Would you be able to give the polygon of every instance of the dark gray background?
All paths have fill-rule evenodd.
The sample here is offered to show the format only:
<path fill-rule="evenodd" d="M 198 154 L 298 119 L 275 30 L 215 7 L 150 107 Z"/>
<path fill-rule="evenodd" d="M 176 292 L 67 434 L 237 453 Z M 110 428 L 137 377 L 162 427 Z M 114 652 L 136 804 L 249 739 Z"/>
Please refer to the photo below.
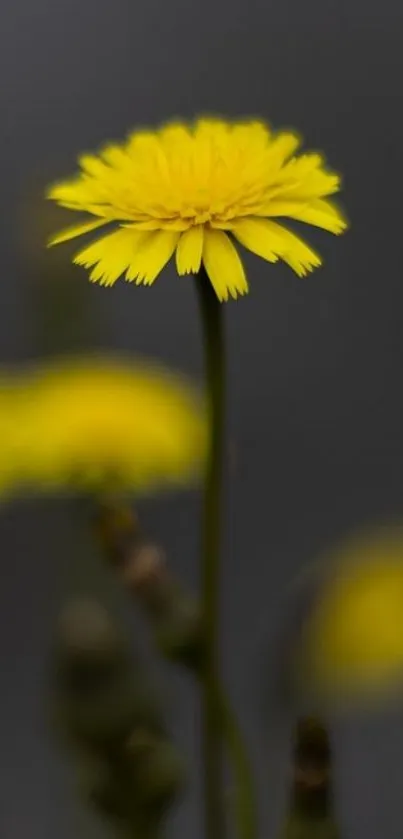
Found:
<path fill-rule="evenodd" d="M 303 282 L 286 267 L 272 267 L 251 257 L 246 260 L 252 290 L 249 297 L 225 308 L 229 365 L 229 436 L 236 448 L 236 464 L 229 476 L 224 568 L 223 637 L 226 679 L 250 743 L 266 817 L 262 836 L 271 837 L 282 813 L 287 739 L 286 725 L 269 745 L 262 734 L 257 648 L 276 626 L 286 589 L 298 569 L 351 526 L 401 511 L 403 504 L 403 459 L 401 378 L 403 347 L 401 156 L 402 143 L 403 7 L 398 0 L 164 0 L 58 0 L 4 0 L 0 11 L 1 214 L 0 353 L 3 362 L 24 360 L 36 352 L 29 280 L 33 258 L 26 239 L 36 241 L 36 260 L 42 259 L 35 225 L 41 215 L 25 206 L 48 179 L 72 172 L 78 151 L 121 136 L 132 126 L 208 111 L 234 116 L 260 115 L 276 125 L 296 125 L 310 147 L 324 148 L 331 164 L 345 176 L 344 201 L 353 224 L 349 234 L 339 239 L 312 230 L 307 236 L 325 255 L 325 267 Z M 75 542 L 69 511 L 63 503 L 10 504 L 1 514 L 2 568 L 0 591 L 1 646 L 0 823 L 4 839 L 97 836 L 77 808 L 66 765 L 48 740 L 43 692 L 46 655 Z M 403 719 L 385 711 L 373 719 L 351 719 L 335 726 L 338 812 L 346 839 L 399 839 L 403 830 Z M 167 269 L 152 291 L 119 284 L 112 292 L 88 286 L 88 294 L 102 321 L 100 341 L 104 346 L 150 354 L 200 378 L 203 367 L 192 282 Z M 150 531 L 166 545 L 175 567 L 190 582 L 197 582 L 198 496 L 191 493 L 145 503 L 142 509 Z M 181 702 L 174 714 L 175 731 L 184 747 L 196 747 L 193 690 L 179 677 L 172 683 Z M 173 823 L 175 835 L 201 837 L 197 783 Z M 56 277 L 69 258 L 68 247 L 46 257 Z M 84 271 L 74 270 L 71 281 L 86 284 Z M 269 783 L 262 772 L 271 766 Z"/>

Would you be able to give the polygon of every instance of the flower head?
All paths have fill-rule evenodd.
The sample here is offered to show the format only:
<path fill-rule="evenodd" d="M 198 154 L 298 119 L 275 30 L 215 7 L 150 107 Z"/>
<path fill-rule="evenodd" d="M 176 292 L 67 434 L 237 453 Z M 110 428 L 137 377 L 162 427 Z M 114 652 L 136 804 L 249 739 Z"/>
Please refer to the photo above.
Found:
<path fill-rule="evenodd" d="M 203 264 L 220 301 L 246 294 L 248 286 L 242 262 L 234 245 L 234 240 L 273 264 L 281 258 L 301 277 L 321 264 L 320 257 L 301 239 L 274 219 L 286 217 L 320 227 L 339 235 L 347 225 L 338 208 L 327 199 L 340 189 L 340 176 L 326 170 L 322 155 L 315 153 L 295 154 L 300 144 L 299 136 L 290 132 L 274 133 L 262 122 L 229 123 L 216 119 L 200 119 L 192 125 L 170 124 L 155 131 L 135 131 L 122 145 L 108 145 L 97 155 L 83 155 L 79 160 L 81 171 L 76 178 L 52 186 L 47 195 L 66 208 L 87 213 L 94 217 L 56 235 L 49 244 L 56 244 L 112 224 L 113 229 L 82 249 L 73 259 L 76 263 L 91 269 L 90 280 L 111 287 L 121 275 L 137 284 L 151 285 L 175 253 L 178 275 L 197 274 Z"/>
<path fill-rule="evenodd" d="M 20 377 L 11 370 L 3 370 L 0 374 L 0 435 L 1 439 L 0 458 L 0 496 L 6 496 L 21 479 L 25 466 L 25 459 L 22 442 L 24 432 L 26 413 L 26 401 L 24 397 L 24 389 L 21 385 Z"/>
<path fill-rule="evenodd" d="M 76 487 L 86 489 L 102 489 L 110 485 L 140 491 L 153 490 L 165 484 L 184 484 L 193 478 L 203 465 L 206 452 L 207 435 L 204 410 L 192 388 L 182 380 L 151 366 L 114 361 L 109 358 L 96 357 L 61 361 L 34 370 L 22 385 L 25 410 L 14 416 L 13 448 L 18 448 L 19 456 L 13 473 L 15 486 L 54 491 Z"/>
<path fill-rule="evenodd" d="M 305 623 L 300 640 L 300 652 L 299 663 L 301 679 L 310 684 L 310 689 L 326 698 L 350 698 L 375 695 L 403 681 L 403 533 L 400 528 L 382 529 L 350 541 L 335 557 L 328 579 L 316 598 L 317 602 Z"/>

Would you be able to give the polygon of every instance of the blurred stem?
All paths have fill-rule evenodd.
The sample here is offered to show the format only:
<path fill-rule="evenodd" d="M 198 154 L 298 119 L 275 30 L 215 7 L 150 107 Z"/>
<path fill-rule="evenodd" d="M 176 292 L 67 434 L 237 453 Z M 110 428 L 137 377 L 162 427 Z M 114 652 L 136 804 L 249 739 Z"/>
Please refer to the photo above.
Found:
<path fill-rule="evenodd" d="M 225 811 L 223 789 L 223 774 L 221 717 L 216 688 L 219 672 L 219 600 L 221 529 L 222 512 L 221 508 L 222 494 L 224 431 L 225 372 L 223 321 L 223 309 L 205 272 L 202 268 L 195 280 L 198 291 L 204 342 L 205 368 L 210 428 L 210 447 L 205 479 L 202 532 L 202 611 L 205 624 L 205 652 L 202 677 L 202 744 L 206 839 L 222 839 L 225 835 Z"/>
<path fill-rule="evenodd" d="M 222 728 L 233 770 L 235 786 L 235 815 L 240 839 L 256 839 L 258 834 L 257 815 L 253 777 L 247 753 L 238 723 L 221 685 L 217 683 L 216 688 L 217 700 L 220 706 Z"/>

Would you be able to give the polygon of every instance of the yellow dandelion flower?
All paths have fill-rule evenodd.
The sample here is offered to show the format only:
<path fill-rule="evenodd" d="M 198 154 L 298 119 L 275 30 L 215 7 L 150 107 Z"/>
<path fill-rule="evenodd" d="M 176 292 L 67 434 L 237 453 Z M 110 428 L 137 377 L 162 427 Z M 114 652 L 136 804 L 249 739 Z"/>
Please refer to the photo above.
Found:
<path fill-rule="evenodd" d="M 180 378 L 149 365 L 128 363 L 101 357 L 60 361 L 37 369 L 24 382 L 25 417 L 20 414 L 16 430 L 24 460 L 23 469 L 15 470 L 14 481 L 15 486 L 47 491 L 77 487 L 85 489 L 101 489 L 110 484 L 138 492 L 154 490 L 161 485 L 180 485 L 192 480 L 203 466 L 207 447 L 207 435 L 204 408 L 193 389 Z"/>
<path fill-rule="evenodd" d="M 335 573 L 331 574 L 306 625 L 302 639 L 301 678 L 309 681 L 312 687 L 327 697 L 352 697 L 364 694 L 370 695 L 403 682 L 403 530 L 395 528 L 375 532 L 352 541 L 336 560 Z"/>
<path fill-rule="evenodd" d="M 0 437 L 1 441 L 0 454 L 0 497 L 4 498 L 12 493 L 15 487 L 23 481 L 26 467 L 25 438 L 28 432 L 26 421 L 30 400 L 25 384 L 25 379 L 20 370 L 9 368 L 3 368 L 0 372 Z"/>
<path fill-rule="evenodd" d="M 305 242 L 275 219 L 288 218 L 320 227 L 334 234 L 342 233 L 347 225 L 338 207 L 327 198 L 340 190 L 340 176 L 327 170 L 322 155 L 313 152 L 296 155 L 301 139 L 293 132 L 274 133 L 263 122 L 253 121 L 234 124 L 217 119 L 199 119 L 193 125 L 169 124 L 156 131 L 137 131 L 122 144 L 108 145 L 97 155 L 84 154 L 79 160 L 81 171 L 75 178 L 52 186 L 47 196 L 66 208 L 87 213 L 93 217 L 58 234 L 48 244 L 61 243 L 111 224 L 115 228 L 75 254 L 74 262 L 91 269 L 90 280 L 110 287 L 123 275 L 128 282 L 151 285 L 175 253 L 178 275 L 196 274 L 204 267 L 220 301 L 247 293 L 248 283 L 234 241 L 272 263 L 282 259 L 301 277 L 321 264 L 321 258 Z"/>

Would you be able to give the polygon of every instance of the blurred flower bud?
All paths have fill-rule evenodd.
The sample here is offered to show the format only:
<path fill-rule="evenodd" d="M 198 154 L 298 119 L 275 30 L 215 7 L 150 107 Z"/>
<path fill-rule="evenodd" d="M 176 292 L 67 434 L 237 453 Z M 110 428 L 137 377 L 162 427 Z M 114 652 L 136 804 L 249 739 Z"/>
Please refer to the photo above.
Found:
<path fill-rule="evenodd" d="M 139 545 L 142 537 L 139 522 L 135 513 L 130 506 L 111 497 L 102 499 L 98 504 L 95 514 L 95 528 L 99 539 L 110 563 L 117 568 L 125 565 L 127 553 Z"/>
<path fill-rule="evenodd" d="M 99 757 L 95 761 L 92 756 L 92 760 L 88 759 L 88 755 L 81 754 L 77 768 L 78 790 L 84 800 L 85 800 L 102 815 L 114 820 L 122 818 L 121 810 L 119 806 L 118 798 L 115 794 L 114 785 L 111 781 L 111 772 L 110 767 L 106 760 Z"/>
<path fill-rule="evenodd" d="M 122 814 L 125 809 L 122 805 L 122 792 L 121 785 L 116 782 L 113 776 L 111 777 L 107 776 L 106 778 L 94 780 L 87 791 L 87 798 L 90 805 L 96 809 L 101 815 L 114 822 L 120 822 L 124 825 L 125 820 Z M 130 820 L 133 821 L 133 814 Z M 131 809 L 134 809 L 132 805 Z"/>
<path fill-rule="evenodd" d="M 104 777 L 94 778 L 87 791 L 87 799 L 91 806 L 97 810 L 99 814 L 116 824 L 120 825 L 122 834 L 125 835 L 125 827 L 130 826 L 130 835 L 136 835 L 134 828 L 138 828 L 138 834 L 142 837 L 145 823 L 149 820 L 137 800 L 136 791 L 133 787 L 130 776 L 121 773 L 110 768 L 108 773 Z"/>
<path fill-rule="evenodd" d="M 80 787 L 88 801 L 104 816 L 130 825 L 156 823 L 162 818 L 184 787 L 185 777 L 184 765 L 173 746 L 163 737 L 157 736 L 145 728 L 139 726 L 132 730 L 121 750 L 113 756 L 113 759 L 89 763 L 84 760 L 80 773 Z"/>
<path fill-rule="evenodd" d="M 69 602 L 61 614 L 57 636 L 57 641 L 61 658 L 79 666 L 81 662 L 95 666 L 100 662 L 115 665 L 118 660 L 120 664 L 126 661 L 128 653 L 122 638 L 118 633 L 106 609 L 96 601 L 84 599 L 80 599 Z"/>
<path fill-rule="evenodd" d="M 145 730 L 135 729 L 127 740 L 125 754 L 135 779 L 136 793 L 142 806 L 150 808 L 163 814 L 183 789 L 186 776 L 184 764 L 173 745 L 167 739 L 153 736 Z"/>
<path fill-rule="evenodd" d="M 126 646 L 116 631 L 106 611 L 96 603 L 80 601 L 70 604 L 62 616 L 54 658 L 54 699 L 56 720 L 60 730 L 74 741 L 93 749 L 104 751 L 117 749 L 135 725 L 143 724 L 158 732 L 164 730 L 159 708 L 139 662 L 130 660 Z"/>
<path fill-rule="evenodd" d="M 286 812 L 285 824 L 281 833 L 281 839 L 310 839 L 314 836 L 323 839 L 338 839 L 339 833 L 332 811 L 331 776 L 331 750 L 327 730 L 320 720 L 311 717 L 299 719 L 295 728 L 292 754 L 291 773 L 291 790 Z"/>
<path fill-rule="evenodd" d="M 192 669 L 198 669 L 201 664 L 203 649 L 203 630 L 200 609 L 195 600 L 183 590 L 179 583 L 171 575 L 162 552 L 155 544 L 144 544 L 128 557 L 123 575 L 126 585 L 134 592 L 146 615 L 152 628 L 156 645 L 163 655 Z"/>
<path fill-rule="evenodd" d="M 138 519 L 127 505 L 112 497 L 106 498 L 98 505 L 96 520 L 96 529 L 107 557 L 119 572 L 126 587 L 135 597 L 147 618 L 157 647 L 163 656 L 194 670 L 199 670 L 202 664 L 203 648 L 204 644 L 202 620 L 198 604 L 183 588 L 170 572 L 161 549 L 156 545 L 145 540 L 142 534 Z"/>
<path fill-rule="evenodd" d="M 313 815 L 326 815 L 330 806 L 330 788 L 331 750 L 328 734 L 324 725 L 318 720 L 314 718 L 301 718 L 297 723 L 293 747 L 292 765 L 293 807 L 299 811 Z"/>

